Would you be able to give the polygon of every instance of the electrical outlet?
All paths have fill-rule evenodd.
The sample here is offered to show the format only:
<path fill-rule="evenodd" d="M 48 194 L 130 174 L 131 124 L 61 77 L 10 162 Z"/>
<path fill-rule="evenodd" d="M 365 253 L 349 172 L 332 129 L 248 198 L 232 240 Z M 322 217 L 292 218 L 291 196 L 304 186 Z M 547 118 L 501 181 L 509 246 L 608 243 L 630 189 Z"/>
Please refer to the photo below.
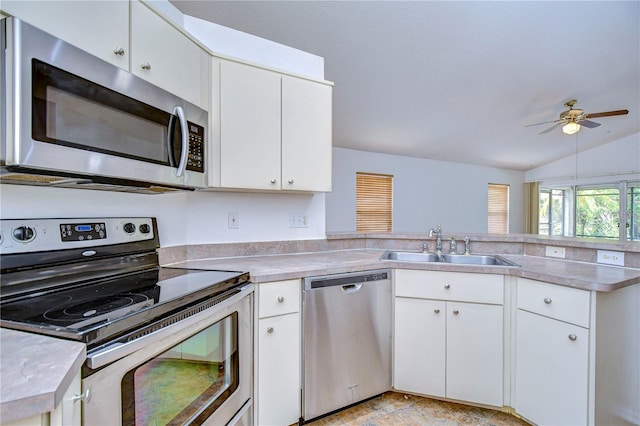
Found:
<path fill-rule="evenodd" d="M 308 226 L 308 219 L 306 214 L 302 213 L 291 213 L 289 219 L 289 227 L 292 228 L 307 228 Z"/>
<path fill-rule="evenodd" d="M 229 212 L 228 215 L 228 229 L 239 229 L 239 213 L 237 212 Z"/>
<path fill-rule="evenodd" d="M 611 251 L 601 250 L 597 250 L 597 263 L 610 264 L 608 265 L 624 266 L 624 252 Z"/>
<path fill-rule="evenodd" d="M 563 247 L 546 246 L 545 253 L 546 256 L 549 257 L 561 258 L 565 258 L 565 248 Z"/>

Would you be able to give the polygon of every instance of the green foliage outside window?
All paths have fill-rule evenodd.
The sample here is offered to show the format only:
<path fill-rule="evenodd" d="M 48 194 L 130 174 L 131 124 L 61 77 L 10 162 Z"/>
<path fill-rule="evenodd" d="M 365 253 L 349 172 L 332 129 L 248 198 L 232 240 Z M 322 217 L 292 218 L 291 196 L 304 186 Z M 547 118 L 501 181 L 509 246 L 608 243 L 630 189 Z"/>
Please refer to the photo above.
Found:
<path fill-rule="evenodd" d="M 619 239 L 619 207 L 620 197 L 618 188 L 598 188 L 596 189 L 578 189 L 576 200 L 576 236 L 585 237 Z"/>

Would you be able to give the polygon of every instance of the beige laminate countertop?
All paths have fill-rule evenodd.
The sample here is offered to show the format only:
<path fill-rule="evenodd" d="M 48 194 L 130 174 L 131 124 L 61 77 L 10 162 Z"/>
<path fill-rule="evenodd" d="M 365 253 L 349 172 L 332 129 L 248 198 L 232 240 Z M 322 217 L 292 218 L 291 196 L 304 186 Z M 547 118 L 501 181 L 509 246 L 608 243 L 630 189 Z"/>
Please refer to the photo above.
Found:
<path fill-rule="evenodd" d="M 0 422 L 6 422 L 54 411 L 55 407 L 60 403 L 65 392 L 86 359 L 86 346 L 81 343 L 3 328 L 0 328 Z"/>
<path fill-rule="evenodd" d="M 489 266 L 391 261 L 379 260 L 386 250 L 374 249 L 356 249 L 306 253 L 259 256 L 248 256 L 191 260 L 169 265 L 183 268 L 236 270 L 249 272 L 254 283 L 275 281 L 321 275 L 351 272 L 383 268 L 394 268 L 500 274 L 509 275 L 543 281 L 555 284 L 588 290 L 603 291 L 612 291 L 631 285 L 640 283 L 640 269 L 611 266 L 590 263 L 551 259 L 542 257 L 514 255 L 500 255 L 517 263 L 521 267 Z"/>

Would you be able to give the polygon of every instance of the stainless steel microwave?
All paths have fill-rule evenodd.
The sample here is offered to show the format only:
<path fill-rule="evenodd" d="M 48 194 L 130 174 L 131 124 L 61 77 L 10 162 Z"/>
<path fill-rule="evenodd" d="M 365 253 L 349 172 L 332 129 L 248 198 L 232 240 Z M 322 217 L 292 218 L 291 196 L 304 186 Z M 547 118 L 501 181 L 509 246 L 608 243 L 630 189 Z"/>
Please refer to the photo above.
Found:
<path fill-rule="evenodd" d="M 206 188 L 206 145 L 208 112 L 150 83 L 15 18 L 2 19 L 2 78 L 0 182 L 11 183 L 48 184 L 105 189 L 112 187 L 132 187 L 161 192 L 160 188 Z"/>

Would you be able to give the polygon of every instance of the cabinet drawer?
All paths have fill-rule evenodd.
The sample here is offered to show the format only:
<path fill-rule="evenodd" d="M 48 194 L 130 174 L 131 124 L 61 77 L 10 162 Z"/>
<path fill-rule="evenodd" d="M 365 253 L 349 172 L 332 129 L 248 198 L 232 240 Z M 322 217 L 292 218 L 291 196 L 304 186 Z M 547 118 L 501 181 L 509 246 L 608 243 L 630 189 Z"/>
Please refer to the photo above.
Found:
<path fill-rule="evenodd" d="M 551 284 L 527 279 L 519 278 L 517 292 L 517 308 L 542 315 L 577 325 L 582 327 L 589 328 L 590 299 L 590 292 L 583 290 Z"/>
<path fill-rule="evenodd" d="M 258 312 L 260 318 L 262 318 L 296 312 L 300 311 L 300 280 L 290 280 L 284 281 L 258 284 L 259 304 Z"/>
<path fill-rule="evenodd" d="M 504 277 L 500 275 L 450 272 L 406 270 L 395 270 L 396 296 L 445 300 L 494 304 L 503 304 L 504 296 Z"/>

